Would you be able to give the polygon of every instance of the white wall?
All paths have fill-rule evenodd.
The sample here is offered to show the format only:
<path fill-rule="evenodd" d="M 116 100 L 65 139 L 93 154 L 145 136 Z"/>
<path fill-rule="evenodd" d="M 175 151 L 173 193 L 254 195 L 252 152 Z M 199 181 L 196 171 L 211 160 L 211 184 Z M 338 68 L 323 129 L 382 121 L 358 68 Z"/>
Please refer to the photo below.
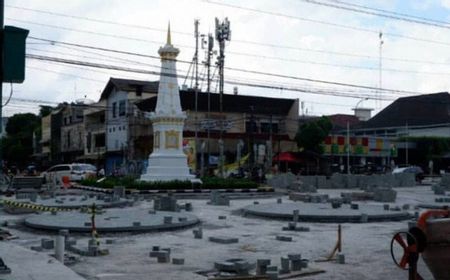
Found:
<path fill-rule="evenodd" d="M 117 91 L 113 90 L 109 97 L 107 101 L 106 128 L 106 145 L 107 151 L 119 151 L 127 146 L 128 134 L 128 129 L 129 129 L 127 120 L 128 100 L 128 93 L 123 91 Z M 119 117 L 119 107 L 120 101 L 125 101 L 125 115 Z M 113 110 L 113 104 L 116 103 L 116 114 L 114 117 Z"/>

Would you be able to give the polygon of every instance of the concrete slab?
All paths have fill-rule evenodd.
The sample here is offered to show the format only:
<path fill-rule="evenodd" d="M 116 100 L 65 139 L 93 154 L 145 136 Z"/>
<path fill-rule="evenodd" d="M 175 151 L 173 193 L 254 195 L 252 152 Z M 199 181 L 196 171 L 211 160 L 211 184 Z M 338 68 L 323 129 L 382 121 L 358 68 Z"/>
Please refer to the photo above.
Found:
<path fill-rule="evenodd" d="M 102 213 L 96 215 L 96 227 L 98 232 L 122 232 L 126 231 L 135 232 L 141 232 L 179 229 L 197 224 L 199 221 L 197 217 L 191 214 L 175 212 L 166 212 L 160 211 L 153 214 L 149 214 L 147 209 L 109 209 Z M 89 213 L 73 212 L 62 212 L 57 215 L 53 215 L 46 213 L 30 216 L 25 219 L 25 225 L 35 229 L 54 230 L 67 229 L 72 232 L 91 232 L 91 226 L 86 226 L 86 222 L 90 222 L 91 215 Z M 172 217 L 171 223 L 167 223 L 167 217 Z M 129 217 L 133 217 L 132 221 Z M 135 223 L 140 221 L 140 224 Z"/>
<path fill-rule="evenodd" d="M 408 219 L 410 216 L 408 212 L 404 211 L 387 211 L 380 205 L 360 205 L 358 209 L 351 209 L 350 205 L 343 205 L 339 208 L 335 209 L 332 208 L 331 204 L 317 203 L 308 203 L 297 202 L 293 203 L 285 203 L 281 204 L 275 203 L 270 203 L 255 205 L 251 205 L 243 208 L 244 214 L 268 218 L 279 219 L 293 219 L 293 210 L 299 210 L 299 217 L 300 221 L 319 222 L 361 222 L 361 214 L 367 214 L 368 222 L 389 221 L 396 221 Z"/>
<path fill-rule="evenodd" d="M 45 253 L 35 252 L 13 244 L 1 242 L 0 245 L 0 252 L 9 252 L 6 254 L 2 254 L 2 257 L 7 266 L 11 268 L 11 274 L 5 274 L 0 276 L 1 279 L 8 280 L 44 280 L 53 279 L 76 280 L 81 280 L 85 279 L 52 257 Z"/>

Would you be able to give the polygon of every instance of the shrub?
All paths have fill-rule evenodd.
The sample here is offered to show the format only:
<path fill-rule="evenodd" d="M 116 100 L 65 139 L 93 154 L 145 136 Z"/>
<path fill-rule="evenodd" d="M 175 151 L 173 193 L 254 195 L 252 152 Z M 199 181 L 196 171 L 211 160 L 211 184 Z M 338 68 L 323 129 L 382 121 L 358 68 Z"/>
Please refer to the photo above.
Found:
<path fill-rule="evenodd" d="M 130 176 L 129 176 L 119 178 L 115 177 L 108 177 L 100 182 L 91 178 L 80 181 L 81 185 L 98 187 L 101 188 L 112 188 L 115 186 L 124 186 L 128 189 L 147 190 L 166 189 L 170 189 L 174 190 L 179 189 L 195 189 L 199 188 L 204 189 L 216 189 L 257 188 L 258 184 L 257 183 L 247 179 L 229 178 L 207 177 L 201 177 L 203 184 L 194 184 L 189 181 L 182 181 L 178 180 L 170 181 L 160 181 L 150 182 L 140 181 L 135 178 Z"/>

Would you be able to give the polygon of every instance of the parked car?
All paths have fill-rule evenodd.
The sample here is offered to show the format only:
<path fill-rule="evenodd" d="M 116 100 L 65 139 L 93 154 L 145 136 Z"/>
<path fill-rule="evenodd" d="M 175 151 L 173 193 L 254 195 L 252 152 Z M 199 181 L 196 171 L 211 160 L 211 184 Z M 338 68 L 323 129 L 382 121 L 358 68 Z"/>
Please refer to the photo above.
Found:
<path fill-rule="evenodd" d="M 42 174 L 46 182 L 52 182 L 56 184 L 61 184 L 63 176 L 69 176 L 70 181 L 79 181 L 88 178 L 92 177 L 96 177 L 97 170 L 95 166 L 90 164 L 72 163 L 74 164 L 61 164 L 53 166 L 44 172 Z"/>
<path fill-rule="evenodd" d="M 417 182 L 421 182 L 424 178 L 424 172 L 421 167 L 417 166 L 408 166 L 406 167 L 399 167 L 395 168 L 392 172 L 392 174 L 407 173 L 411 173 L 415 174 L 415 178 Z"/>

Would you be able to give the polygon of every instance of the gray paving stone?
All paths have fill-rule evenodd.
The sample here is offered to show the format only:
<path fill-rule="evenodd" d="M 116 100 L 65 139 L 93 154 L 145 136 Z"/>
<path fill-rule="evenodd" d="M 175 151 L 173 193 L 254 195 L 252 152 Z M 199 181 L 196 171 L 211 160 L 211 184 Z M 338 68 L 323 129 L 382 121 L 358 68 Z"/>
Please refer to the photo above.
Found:
<path fill-rule="evenodd" d="M 216 236 L 211 236 L 210 238 L 209 236 L 209 241 L 216 243 L 225 244 L 239 243 L 239 239 L 237 238 L 228 237 Z"/>
<path fill-rule="evenodd" d="M 345 264 L 345 255 L 342 253 L 338 253 L 336 256 L 336 262 L 339 264 Z"/>
<path fill-rule="evenodd" d="M 292 237 L 288 236 L 277 235 L 276 238 L 276 240 L 281 241 L 287 242 L 291 242 L 293 240 Z"/>
<path fill-rule="evenodd" d="M 172 258 L 172 264 L 177 265 L 184 265 L 185 261 L 185 259 L 183 258 Z"/>
<path fill-rule="evenodd" d="M 54 240 L 52 239 L 45 238 L 41 239 L 41 247 L 44 249 L 53 249 L 54 247 Z"/>

